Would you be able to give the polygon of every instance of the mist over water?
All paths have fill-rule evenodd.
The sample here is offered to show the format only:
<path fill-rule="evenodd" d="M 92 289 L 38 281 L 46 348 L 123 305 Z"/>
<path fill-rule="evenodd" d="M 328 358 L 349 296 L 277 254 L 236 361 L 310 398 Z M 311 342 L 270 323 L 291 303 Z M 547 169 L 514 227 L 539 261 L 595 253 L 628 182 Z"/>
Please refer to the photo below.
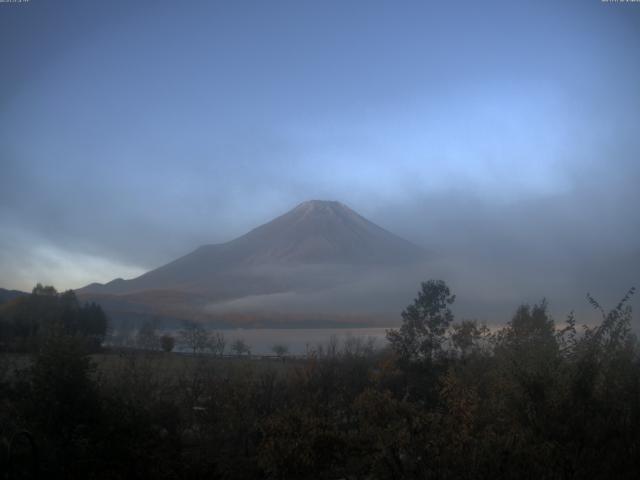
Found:
<path fill-rule="evenodd" d="M 225 337 L 229 344 L 238 339 L 244 340 L 249 346 L 253 355 L 273 355 L 272 348 L 276 345 L 286 346 L 290 355 L 306 355 L 321 347 L 325 349 L 333 340 L 337 341 L 338 350 L 342 348 L 347 341 L 354 339 L 365 342 L 373 338 L 374 348 L 381 349 L 387 345 L 386 334 L 387 328 L 379 327 L 369 328 L 328 328 L 314 329 L 310 328 L 298 329 L 241 329 L 219 330 Z M 231 354 L 230 350 L 226 353 Z"/>

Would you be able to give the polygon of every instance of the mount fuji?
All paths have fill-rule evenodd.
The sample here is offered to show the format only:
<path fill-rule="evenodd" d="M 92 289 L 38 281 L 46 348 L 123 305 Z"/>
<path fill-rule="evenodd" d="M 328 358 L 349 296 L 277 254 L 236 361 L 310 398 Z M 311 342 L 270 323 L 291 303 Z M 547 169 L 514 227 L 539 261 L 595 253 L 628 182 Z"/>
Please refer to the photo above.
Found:
<path fill-rule="evenodd" d="M 371 323 L 383 309 L 371 308 L 376 301 L 367 300 L 367 286 L 422 264 L 427 256 L 425 250 L 371 222 L 340 202 L 313 200 L 302 203 L 290 211 L 229 242 L 202 246 L 185 256 L 130 280 L 117 279 L 105 284 L 93 283 L 76 291 L 81 298 L 99 302 L 114 317 L 139 317 L 154 316 L 175 319 L 193 319 L 227 325 L 258 326 L 274 325 L 291 326 L 350 323 Z"/>

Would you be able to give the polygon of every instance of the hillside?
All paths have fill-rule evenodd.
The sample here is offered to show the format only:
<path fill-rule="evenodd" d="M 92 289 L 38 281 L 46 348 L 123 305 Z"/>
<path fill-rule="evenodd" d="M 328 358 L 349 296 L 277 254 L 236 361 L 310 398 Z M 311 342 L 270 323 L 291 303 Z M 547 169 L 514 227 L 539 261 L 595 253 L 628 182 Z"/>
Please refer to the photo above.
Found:
<path fill-rule="evenodd" d="M 28 295 L 28 293 L 16 290 L 9 290 L 1 288 L 0 289 L 0 304 L 4 303 L 19 297 L 22 296 Z"/>

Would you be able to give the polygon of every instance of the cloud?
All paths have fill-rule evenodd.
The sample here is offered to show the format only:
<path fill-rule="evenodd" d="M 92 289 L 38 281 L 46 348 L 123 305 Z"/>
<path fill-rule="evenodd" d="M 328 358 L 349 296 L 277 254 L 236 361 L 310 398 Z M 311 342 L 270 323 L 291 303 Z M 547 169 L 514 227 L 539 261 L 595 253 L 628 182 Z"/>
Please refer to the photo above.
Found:
<path fill-rule="evenodd" d="M 382 226 L 429 249 L 434 260 L 423 276 L 448 278 L 472 313 L 474 301 L 487 316 L 511 309 L 514 302 L 547 296 L 563 310 L 580 302 L 587 290 L 613 303 L 638 277 L 640 142 L 636 126 L 640 123 L 640 59 L 630 47 L 639 43 L 638 12 L 568 2 L 560 6 L 531 1 L 524 6 L 488 2 L 461 15 L 458 7 L 417 2 L 401 9 L 353 3 L 353 8 L 304 5 L 243 9 L 196 2 L 188 9 L 104 2 L 98 16 L 73 1 L 52 11 L 39 4 L 21 11 L 0 34 L 6 59 L 0 110 L 0 276 L 6 287 L 30 288 L 33 281 L 50 281 L 63 289 L 130 275 L 162 265 L 204 244 L 227 241 L 311 198 L 340 200 Z M 381 294 L 387 285 L 374 279 L 368 287 Z M 33 30 L 34 36 L 15 42 L 16 34 Z M 322 304 L 323 296 L 302 299 L 308 304 Z M 417 290 L 407 282 L 405 297 Z"/>
<path fill-rule="evenodd" d="M 29 291 L 38 283 L 53 285 L 60 290 L 72 289 L 95 281 L 102 282 L 108 281 L 119 275 L 134 277 L 144 273 L 144 269 L 124 264 L 98 256 L 82 254 L 72 250 L 67 250 L 53 246 L 48 241 L 36 238 L 23 232 L 2 227 L 0 231 L 0 277 L 3 282 L 2 287 L 9 287 Z"/>

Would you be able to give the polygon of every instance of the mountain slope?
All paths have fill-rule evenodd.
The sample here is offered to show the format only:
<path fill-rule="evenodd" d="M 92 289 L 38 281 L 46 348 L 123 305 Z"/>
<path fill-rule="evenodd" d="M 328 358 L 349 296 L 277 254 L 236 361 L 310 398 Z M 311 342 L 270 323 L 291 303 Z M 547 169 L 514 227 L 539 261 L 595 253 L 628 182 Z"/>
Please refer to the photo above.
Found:
<path fill-rule="evenodd" d="M 283 313 L 294 302 L 301 311 L 299 296 L 292 302 L 290 294 L 321 292 L 370 277 L 374 271 L 402 268 L 421 262 L 425 256 L 424 250 L 374 224 L 341 203 L 315 200 L 302 203 L 292 210 L 234 240 L 222 244 L 206 245 L 170 263 L 130 280 L 117 279 L 103 285 L 94 283 L 77 291 L 82 297 L 102 303 L 107 310 L 168 313 L 175 318 L 193 315 L 201 316 L 204 310 L 211 311 L 211 304 L 246 298 L 258 299 L 253 308 L 261 311 L 260 300 L 279 298 L 277 304 L 269 307 Z M 358 313 L 360 309 L 355 305 L 350 311 Z M 323 298 L 322 303 L 330 304 L 332 300 Z"/>
<path fill-rule="evenodd" d="M 422 249 L 370 222 L 339 202 L 309 201 L 301 204 L 291 211 L 227 243 L 202 246 L 193 252 L 174 261 L 131 280 L 117 279 L 104 285 L 91 284 L 79 292 L 121 294 L 132 293 L 146 290 L 173 289 L 197 293 L 214 293 L 218 290 L 224 298 L 236 282 L 245 282 L 249 293 L 256 293 L 255 283 L 265 286 L 257 290 L 272 291 L 274 273 L 281 278 L 300 270 L 302 266 L 345 267 L 360 267 L 404 264 L 421 259 L 425 255 Z"/>

